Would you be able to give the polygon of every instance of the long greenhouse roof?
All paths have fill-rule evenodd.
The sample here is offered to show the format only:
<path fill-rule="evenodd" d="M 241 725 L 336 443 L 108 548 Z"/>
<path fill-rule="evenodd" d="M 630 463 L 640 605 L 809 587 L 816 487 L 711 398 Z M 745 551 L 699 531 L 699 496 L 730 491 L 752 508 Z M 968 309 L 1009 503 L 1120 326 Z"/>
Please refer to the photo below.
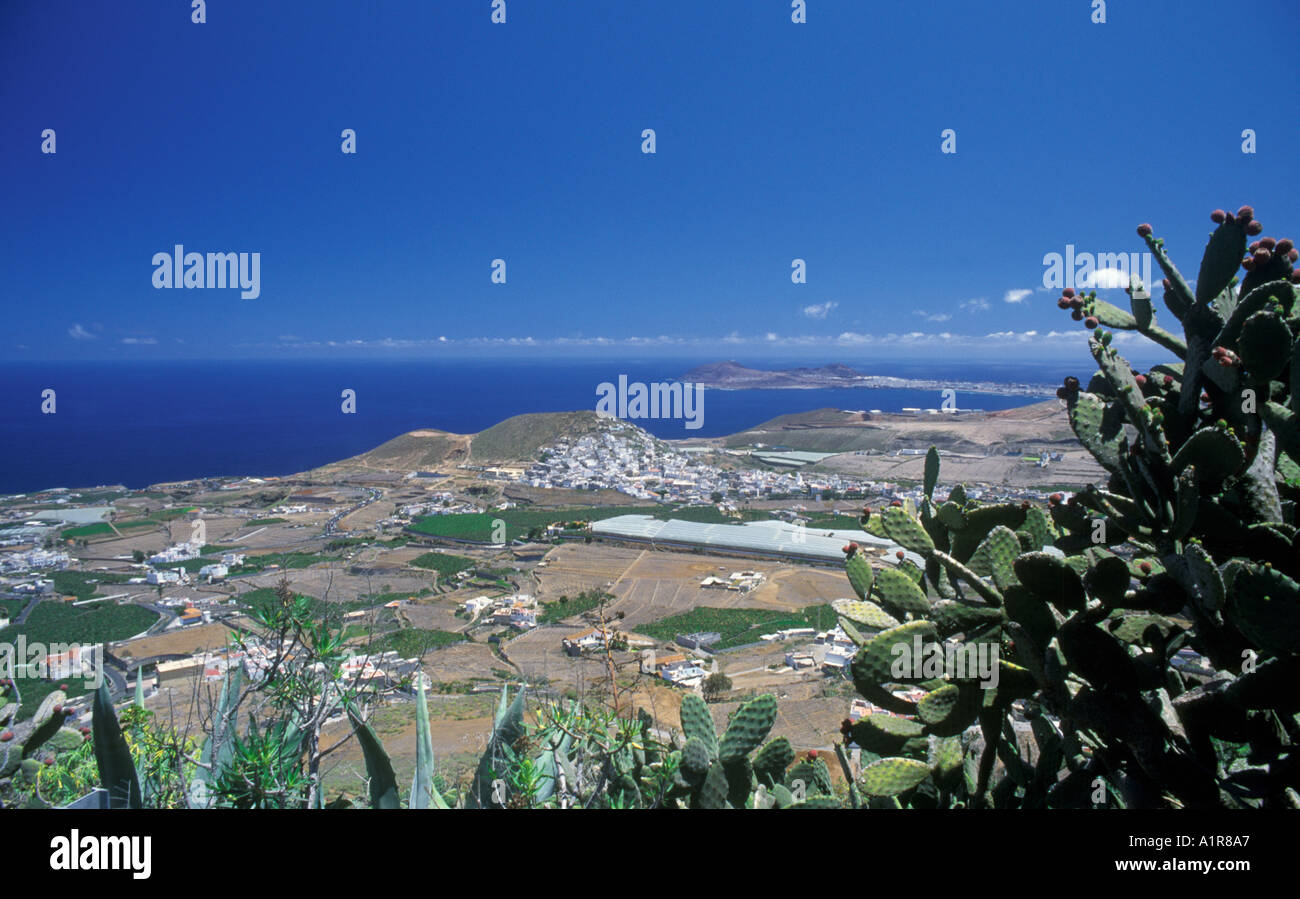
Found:
<path fill-rule="evenodd" d="M 893 542 L 859 531 L 808 528 L 777 520 L 750 522 L 738 524 L 710 524 L 673 519 L 662 520 L 646 515 L 623 515 L 594 522 L 590 529 L 597 535 L 779 555 L 801 556 L 836 561 L 843 560 L 843 547 L 849 540 L 890 551 L 897 548 Z"/>

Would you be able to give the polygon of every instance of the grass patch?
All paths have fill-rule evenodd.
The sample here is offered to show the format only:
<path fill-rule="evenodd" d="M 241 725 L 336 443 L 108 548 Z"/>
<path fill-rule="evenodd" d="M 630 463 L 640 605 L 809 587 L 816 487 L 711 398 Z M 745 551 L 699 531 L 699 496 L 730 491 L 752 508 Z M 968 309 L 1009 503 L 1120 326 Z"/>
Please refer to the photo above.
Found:
<path fill-rule="evenodd" d="M 115 536 L 114 527 L 117 533 L 123 533 L 135 529 L 155 527 L 160 523 L 150 519 L 138 519 L 122 522 L 115 522 L 111 528 L 107 522 L 101 522 L 70 528 L 60 532 L 60 539 L 78 539 L 99 536 Z"/>
<path fill-rule="evenodd" d="M 251 557 L 247 557 L 244 563 L 230 569 L 230 575 L 253 573 L 264 571 L 272 565 L 278 565 L 280 569 L 286 570 L 307 568 L 319 562 L 336 561 L 339 557 L 310 553 L 277 553 Z"/>
<path fill-rule="evenodd" d="M 130 575 L 106 572 L 90 572 L 70 570 L 51 571 L 48 576 L 52 580 L 55 591 L 62 595 L 74 595 L 79 600 L 88 599 L 94 594 L 100 585 L 119 584 L 124 583 L 129 579 Z"/>
<path fill-rule="evenodd" d="M 371 642 L 367 650 L 374 653 L 395 651 L 403 658 L 419 657 L 426 652 L 465 641 L 464 634 L 432 629 L 406 628 L 387 633 Z"/>
<path fill-rule="evenodd" d="M 274 517 L 249 520 L 244 527 L 261 526 L 265 526 L 286 523 L 288 519 Z"/>
<path fill-rule="evenodd" d="M 119 641 L 143 632 L 159 618 L 155 613 L 143 607 L 129 604 L 121 605 L 111 601 L 78 606 L 58 600 L 44 600 L 35 607 L 22 626 L 12 625 L 0 631 L 0 642 L 14 642 L 20 634 L 24 634 L 29 642 L 94 644 Z"/>
<path fill-rule="evenodd" d="M 636 631 L 661 641 L 675 640 L 676 635 L 710 631 L 720 633 L 723 639 L 714 645 L 714 649 L 724 649 L 758 641 L 761 634 L 794 627 L 824 628 L 833 626 L 838 619 L 829 603 L 807 607 L 797 612 L 787 612 L 765 609 L 699 607 L 693 610 L 636 627 Z"/>
<path fill-rule="evenodd" d="M 351 600 L 333 602 L 307 596 L 310 602 L 312 616 L 318 620 L 327 620 L 337 625 L 345 612 L 374 607 L 376 603 L 370 599 L 359 598 Z M 249 607 L 250 611 L 257 612 L 276 607 L 279 601 L 274 588 L 264 587 L 255 589 L 239 595 L 236 599 Z M 305 594 L 295 594 L 301 596 Z"/>

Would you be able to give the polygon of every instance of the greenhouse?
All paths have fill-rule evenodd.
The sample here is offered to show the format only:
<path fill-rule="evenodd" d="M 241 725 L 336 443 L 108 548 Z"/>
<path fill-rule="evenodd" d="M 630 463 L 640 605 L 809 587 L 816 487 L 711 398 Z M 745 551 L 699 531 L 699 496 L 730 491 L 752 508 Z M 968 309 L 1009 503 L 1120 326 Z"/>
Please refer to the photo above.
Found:
<path fill-rule="evenodd" d="M 711 549 L 722 552 L 778 558 L 786 558 L 837 564 L 844 559 L 843 548 L 850 540 L 891 555 L 899 548 L 893 542 L 859 531 L 808 528 L 778 520 L 730 524 L 710 524 L 678 520 L 661 520 L 645 515 L 625 515 L 594 522 L 591 527 L 593 535 L 610 539 L 649 544 L 667 548 Z M 922 561 L 909 553 L 916 562 Z"/>

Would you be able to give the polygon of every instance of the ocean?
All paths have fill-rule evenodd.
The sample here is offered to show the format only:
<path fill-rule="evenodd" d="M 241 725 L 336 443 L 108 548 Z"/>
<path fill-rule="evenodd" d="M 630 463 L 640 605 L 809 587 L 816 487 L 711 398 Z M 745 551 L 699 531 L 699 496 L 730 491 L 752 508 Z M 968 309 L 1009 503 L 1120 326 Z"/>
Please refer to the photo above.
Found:
<path fill-rule="evenodd" d="M 275 476 L 294 473 L 364 452 L 402 433 L 422 427 L 461 433 L 477 432 L 517 413 L 595 409 L 597 385 L 603 382 L 670 380 L 711 359 L 648 359 L 595 360 L 311 361 L 221 361 L 0 363 L 0 435 L 0 494 L 12 494 L 49 488 L 122 484 L 136 488 L 159 482 L 228 475 Z M 634 423 L 663 438 L 719 436 L 739 431 L 780 415 L 828 407 L 897 411 L 907 407 L 938 407 L 942 400 L 935 390 L 848 389 L 705 391 L 702 427 L 688 431 L 680 419 L 638 420 Z M 1060 366 L 1049 364 L 1004 366 L 922 363 L 864 365 L 844 360 L 865 373 L 921 378 L 1059 384 Z M 1004 409 L 1036 401 L 1034 397 L 957 392 L 958 408 Z M 42 390 L 54 389 L 55 413 L 42 414 Z M 355 415 L 341 412 L 344 389 L 355 391 Z M 821 364 L 764 361 L 763 368 Z"/>

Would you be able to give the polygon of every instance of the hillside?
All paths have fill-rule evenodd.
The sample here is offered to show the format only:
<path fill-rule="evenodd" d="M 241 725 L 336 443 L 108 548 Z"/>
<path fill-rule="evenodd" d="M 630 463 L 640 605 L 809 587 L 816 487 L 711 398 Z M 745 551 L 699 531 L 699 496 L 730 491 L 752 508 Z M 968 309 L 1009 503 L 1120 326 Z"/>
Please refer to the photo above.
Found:
<path fill-rule="evenodd" d="M 422 429 L 400 435 L 365 453 L 326 465 L 305 474 L 310 477 L 336 476 L 350 473 L 384 471 L 417 471 L 464 463 L 468 456 L 471 437 L 433 429 Z"/>
<path fill-rule="evenodd" d="M 998 452 L 1027 442 L 1040 446 L 1059 445 L 1063 448 L 1076 448 L 1077 444 L 1061 401 L 1052 400 L 998 412 L 965 414 L 959 416 L 937 415 L 869 414 L 827 409 L 777 417 L 753 428 L 722 438 L 724 446 L 740 446 L 761 443 L 817 452 L 886 451 L 906 447 L 936 445 L 941 449 L 975 453 Z"/>
<path fill-rule="evenodd" d="M 511 417 L 471 437 L 469 459 L 476 464 L 502 463 L 533 460 L 539 449 L 563 437 L 575 438 L 609 426 L 610 420 L 601 418 L 593 410 L 572 412 L 532 413 Z"/>

